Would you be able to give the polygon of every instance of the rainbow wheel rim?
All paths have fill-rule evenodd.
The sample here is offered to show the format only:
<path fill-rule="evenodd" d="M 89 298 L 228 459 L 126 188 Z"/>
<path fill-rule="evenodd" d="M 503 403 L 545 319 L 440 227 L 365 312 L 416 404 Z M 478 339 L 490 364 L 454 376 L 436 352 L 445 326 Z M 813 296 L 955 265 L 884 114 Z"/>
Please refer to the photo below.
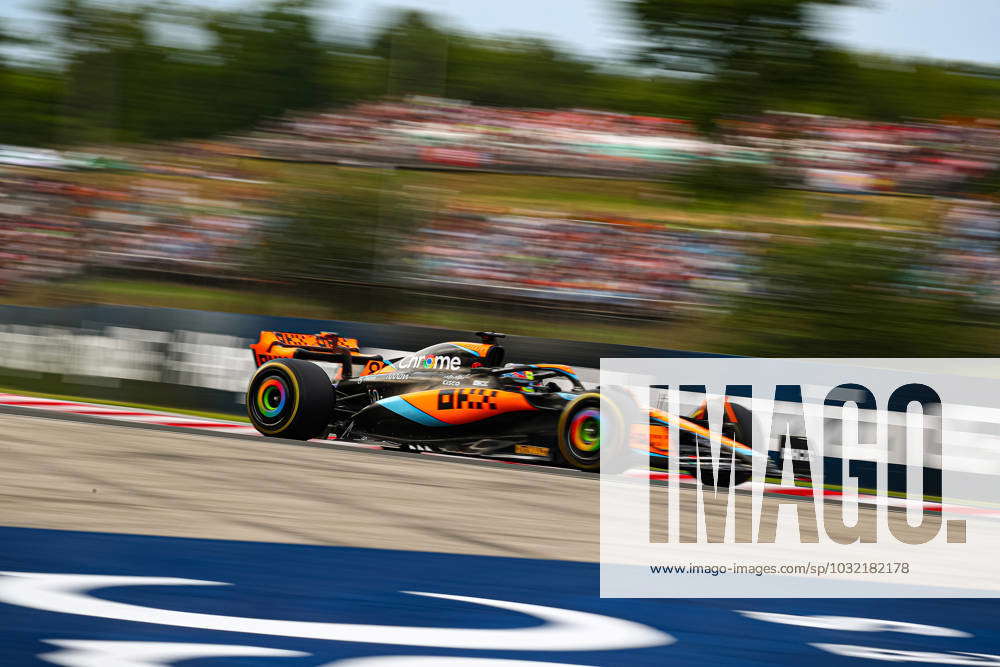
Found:
<path fill-rule="evenodd" d="M 270 376 L 258 386 L 255 398 L 256 408 L 260 415 L 266 419 L 274 419 L 281 415 L 287 403 L 290 392 L 284 380 L 277 376 Z"/>
<path fill-rule="evenodd" d="M 600 451 L 600 411 L 596 408 L 588 408 L 580 411 L 572 417 L 569 427 L 569 438 L 571 446 L 579 452 L 590 454 Z"/>

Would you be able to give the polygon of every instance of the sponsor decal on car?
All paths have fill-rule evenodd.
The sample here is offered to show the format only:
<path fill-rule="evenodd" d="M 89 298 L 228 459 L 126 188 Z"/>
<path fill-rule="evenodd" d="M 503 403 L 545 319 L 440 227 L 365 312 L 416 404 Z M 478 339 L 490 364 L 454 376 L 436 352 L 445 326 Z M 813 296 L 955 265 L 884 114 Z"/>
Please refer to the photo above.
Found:
<path fill-rule="evenodd" d="M 361 376 L 356 379 L 360 382 L 367 382 L 369 381 L 378 382 L 394 380 L 406 380 L 410 378 L 410 373 L 395 372 L 391 373 L 384 373 Z"/>
<path fill-rule="evenodd" d="M 515 454 L 521 454 L 539 456 L 549 456 L 551 450 L 547 447 L 529 445 L 522 445 L 520 444 L 515 446 L 514 450 Z"/>
<path fill-rule="evenodd" d="M 461 360 L 458 356 L 436 355 L 413 355 L 400 361 L 397 367 L 407 369 L 446 370 L 453 371 L 461 368 Z"/>
<path fill-rule="evenodd" d="M 376 373 L 387 367 L 387 364 L 383 361 L 375 360 L 371 360 L 366 363 L 361 375 L 367 375 L 371 374 Z"/>
<path fill-rule="evenodd" d="M 468 389 L 459 390 L 442 390 L 438 392 L 438 399 L 437 410 L 463 409 L 472 410 L 497 410 L 498 407 L 494 399 L 498 395 L 498 390 Z"/>

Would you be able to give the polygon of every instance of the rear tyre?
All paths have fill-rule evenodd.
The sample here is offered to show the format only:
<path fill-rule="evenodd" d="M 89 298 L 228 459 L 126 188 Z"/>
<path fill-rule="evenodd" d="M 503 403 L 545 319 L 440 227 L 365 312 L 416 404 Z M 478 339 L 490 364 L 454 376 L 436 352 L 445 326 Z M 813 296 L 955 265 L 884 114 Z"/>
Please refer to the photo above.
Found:
<path fill-rule="evenodd" d="M 327 373 L 317 365 L 311 362 L 297 359 L 281 359 L 266 363 L 258 369 L 250 382 L 246 398 L 248 414 L 253 425 L 262 435 L 300 440 L 306 440 L 322 436 L 327 429 L 333 412 L 334 402 L 334 389 Z"/>

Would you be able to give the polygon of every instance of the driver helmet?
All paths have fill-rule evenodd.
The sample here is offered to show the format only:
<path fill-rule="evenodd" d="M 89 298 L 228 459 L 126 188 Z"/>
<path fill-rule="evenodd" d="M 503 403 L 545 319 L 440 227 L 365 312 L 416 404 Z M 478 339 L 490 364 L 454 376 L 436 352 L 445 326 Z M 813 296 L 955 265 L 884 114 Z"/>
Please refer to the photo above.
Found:
<path fill-rule="evenodd" d="M 534 371 L 528 370 L 523 370 L 514 372 L 502 374 L 500 377 L 509 379 L 515 383 L 523 392 L 530 393 L 535 391 L 535 389 L 542 386 L 541 382 L 535 379 L 534 375 Z M 518 364 L 513 364 L 507 363 L 504 368 L 514 367 Z"/>

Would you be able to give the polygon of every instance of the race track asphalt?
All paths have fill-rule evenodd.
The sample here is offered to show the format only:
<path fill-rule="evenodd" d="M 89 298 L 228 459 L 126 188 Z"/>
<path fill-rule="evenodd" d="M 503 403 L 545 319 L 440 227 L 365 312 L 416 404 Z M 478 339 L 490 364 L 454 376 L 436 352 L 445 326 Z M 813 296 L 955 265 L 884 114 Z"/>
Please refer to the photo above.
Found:
<path fill-rule="evenodd" d="M 2 418 L 2 468 L 0 472 L 0 516 L 4 525 L 27 527 L 310 544 L 336 545 L 586 561 L 597 561 L 598 485 L 595 479 L 528 470 L 507 470 L 516 466 L 463 465 L 428 457 L 288 444 L 256 438 L 231 438 L 4 414 Z"/>
<path fill-rule="evenodd" d="M 395 549 L 596 562 L 599 558 L 599 477 L 540 467 L 356 449 L 350 447 L 138 427 L 62 418 L 24 416 L 1 414 L 3 466 L 0 470 L 0 518 L 6 526 Z M 709 522 L 725 515 L 724 499 L 706 498 Z M 681 490 L 693 495 L 693 486 Z"/>

